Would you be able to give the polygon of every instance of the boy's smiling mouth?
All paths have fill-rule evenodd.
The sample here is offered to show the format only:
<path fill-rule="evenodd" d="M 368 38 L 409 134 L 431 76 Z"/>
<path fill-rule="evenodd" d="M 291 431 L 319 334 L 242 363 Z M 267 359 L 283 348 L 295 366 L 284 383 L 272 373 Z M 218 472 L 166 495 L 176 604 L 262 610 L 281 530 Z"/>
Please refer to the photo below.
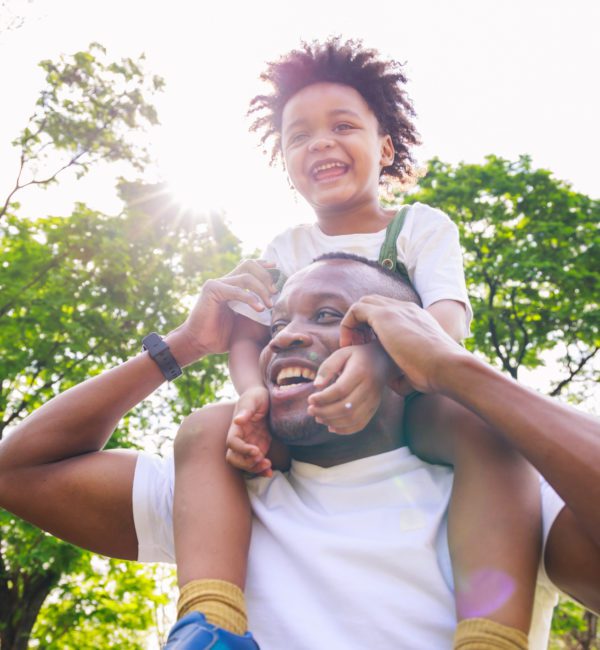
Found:
<path fill-rule="evenodd" d="M 333 179 L 345 174 L 349 166 L 345 163 L 335 160 L 324 160 L 326 161 L 321 161 L 312 165 L 310 172 L 314 180 L 319 181 Z"/>

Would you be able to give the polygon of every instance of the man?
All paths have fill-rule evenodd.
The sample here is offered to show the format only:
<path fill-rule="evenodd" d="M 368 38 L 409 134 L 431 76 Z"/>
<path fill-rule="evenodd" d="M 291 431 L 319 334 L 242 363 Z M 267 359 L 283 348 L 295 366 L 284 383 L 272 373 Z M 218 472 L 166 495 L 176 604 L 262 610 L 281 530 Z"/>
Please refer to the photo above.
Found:
<path fill-rule="evenodd" d="M 426 465 L 408 452 L 401 433 L 402 399 L 389 390 L 373 420 L 358 434 L 337 437 L 306 414 L 311 381 L 281 391 L 275 381 L 280 369 L 292 366 L 315 370 L 338 346 L 369 327 L 418 391 L 443 393 L 484 417 L 530 460 L 566 501 L 566 507 L 547 485 L 543 489 L 546 534 L 545 568 L 551 581 L 591 608 L 600 608 L 600 426 L 595 419 L 526 390 L 485 365 L 452 341 L 423 310 L 407 300 L 411 295 L 378 268 L 350 258 L 319 261 L 289 279 L 276 306 L 273 338 L 262 354 L 262 368 L 271 397 L 271 422 L 275 434 L 291 446 L 294 462 L 290 474 L 251 480 L 249 490 L 255 516 L 249 562 L 247 589 L 251 627 L 264 650 L 271 648 L 450 648 L 455 622 L 444 518 L 451 484 L 450 469 Z M 64 539 L 103 554 L 131 559 L 166 560 L 173 556 L 170 523 L 172 464 L 128 451 L 100 451 L 121 417 L 163 381 L 160 369 L 145 353 L 62 394 L 31 415 L 0 446 L 0 505 Z M 224 301 L 238 298 L 251 303 L 252 279 L 243 273 L 207 283 L 187 322 L 165 338 L 180 366 L 227 347 L 232 320 Z M 541 577 L 534 628 L 538 648 L 543 644 L 543 615 L 549 613 L 554 597 L 549 579 Z"/>

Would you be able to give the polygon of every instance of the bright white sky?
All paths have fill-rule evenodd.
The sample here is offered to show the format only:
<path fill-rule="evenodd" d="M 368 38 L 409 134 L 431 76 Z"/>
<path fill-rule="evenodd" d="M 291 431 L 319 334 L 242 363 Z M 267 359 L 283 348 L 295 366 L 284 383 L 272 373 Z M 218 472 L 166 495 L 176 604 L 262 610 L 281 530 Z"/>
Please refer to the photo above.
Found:
<path fill-rule="evenodd" d="M 296 3 L 274 1 L 194 3 L 182 1 L 105 0 L 93 3 L 74 0 L 7 0 L 2 7 L 27 17 L 21 29 L 0 33 L 0 86 L 3 95 L 0 128 L 0 196 L 4 196 L 13 182 L 18 158 L 9 143 L 24 126 L 43 81 L 37 61 L 85 48 L 92 40 L 104 44 L 112 57 L 147 55 L 149 70 L 165 77 L 167 88 L 158 105 L 162 125 L 152 136 L 151 148 L 162 173 L 186 203 L 202 210 L 223 210 L 248 251 L 264 245 L 275 233 L 296 222 L 312 220 L 309 208 L 289 190 L 283 171 L 269 168 L 255 136 L 248 134 L 245 114 L 250 97 L 263 89 L 257 80 L 265 62 L 296 46 L 300 39 L 322 38 L 330 34 L 361 38 L 387 55 L 405 61 L 424 145 L 416 152 L 420 162 L 435 154 L 447 161 L 480 162 L 488 152 L 514 159 L 521 153 L 531 154 L 535 165 L 548 168 L 580 191 L 600 197 L 599 150 L 600 85 L 598 75 L 600 59 L 600 4 L 593 0 L 506 0 L 494 2 L 483 0 L 381 0 L 377 2 L 306 0 Z M 105 169 L 78 183 L 63 183 L 57 190 L 40 194 L 28 189 L 19 196 L 24 206 L 40 214 L 68 214 L 74 200 L 83 200 L 100 209 L 116 210 L 111 174 Z"/>

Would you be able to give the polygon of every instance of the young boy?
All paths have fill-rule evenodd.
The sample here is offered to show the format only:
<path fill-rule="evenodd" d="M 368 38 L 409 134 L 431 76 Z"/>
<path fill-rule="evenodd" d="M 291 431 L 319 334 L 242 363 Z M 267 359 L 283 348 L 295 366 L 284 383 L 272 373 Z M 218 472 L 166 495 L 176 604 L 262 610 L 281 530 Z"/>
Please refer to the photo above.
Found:
<path fill-rule="evenodd" d="M 286 277 L 324 253 L 342 250 L 407 270 L 424 306 L 456 341 L 467 336 L 471 311 L 466 292 L 457 229 L 443 213 L 418 203 L 398 212 L 379 203 L 379 184 L 385 176 L 405 181 L 412 171 L 411 146 L 418 142 L 411 104 L 402 88 L 406 81 L 399 65 L 356 43 L 331 39 L 322 44 L 307 45 L 271 64 L 261 78 L 272 85 L 272 93 L 253 98 L 251 112 L 258 114 L 252 129 L 273 140 L 272 160 L 281 156 L 293 185 L 314 210 L 317 224 L 296 227 L 276 237 L 266 250 L 264 262 L 246 262 L 249 286 L 257 295 L 256 314 L 271 306 L 275 288 L 270 271 L 274 266 Z M 227 404 L 211 407 L 198 431 L 182 433 L 175 442 L 176 483 L 174 509 L 175 542 L 180 590 L 179 617 L 166 646 L 170 650 L 211 647 L 216 633 L 223 648 L 257 648 L 247 629 L 243 593 L 251 518 L 244 481 L 235 467 L 269 476 L 272 467 L 286 467 L 285 451 L 272 446 L 265 458 L 271 440 L 265 423 L 269 400 L 258 371 L 258 354 L 271 333 L 286 325 L 238 315 L 230 353 L 230 373 L 240 397 L 235 407 Z M 449 516 L 449 542 L 454 574 L 458 624 L 455 647 L 526 648 L 539 554 L 538 481 L 524 461 L 508 448 L 474 415 L 468 431 L 452 425 L 452 406 L 438 396 L 419 396 L 409 401 L 406 419 L 413 450 L 428 461 L 455 465 L 455 482 Z M 321 367 L 316 377 L 300 373 L 279 378 L 280 385 L 313 380 L 318 391 L 310 397 L 309 413 L 340 436 L 361 430 L 378 408 L 382 387 L 391 379 L 388 358 L 376 342 L 339 349 Z M 444 437 L 434 434 L 443 427 Z"/>

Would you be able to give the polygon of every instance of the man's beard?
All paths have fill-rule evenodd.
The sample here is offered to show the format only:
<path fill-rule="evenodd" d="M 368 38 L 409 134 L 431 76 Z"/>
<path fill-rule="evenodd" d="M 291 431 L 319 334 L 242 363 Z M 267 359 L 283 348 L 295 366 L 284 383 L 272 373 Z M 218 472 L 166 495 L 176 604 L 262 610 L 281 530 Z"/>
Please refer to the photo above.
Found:
<path fill-rule="evenodd" d="M 304 445 L 319 444 L 320 435 L 328 431 L 325 425 L 317 423 L 314 418 L 306 413 L 302 414 L 294 414 L 280 413 L 274 416 L 270 411 L 269 418 L 270 429 L 273 437 L 288 445 Z"/>

